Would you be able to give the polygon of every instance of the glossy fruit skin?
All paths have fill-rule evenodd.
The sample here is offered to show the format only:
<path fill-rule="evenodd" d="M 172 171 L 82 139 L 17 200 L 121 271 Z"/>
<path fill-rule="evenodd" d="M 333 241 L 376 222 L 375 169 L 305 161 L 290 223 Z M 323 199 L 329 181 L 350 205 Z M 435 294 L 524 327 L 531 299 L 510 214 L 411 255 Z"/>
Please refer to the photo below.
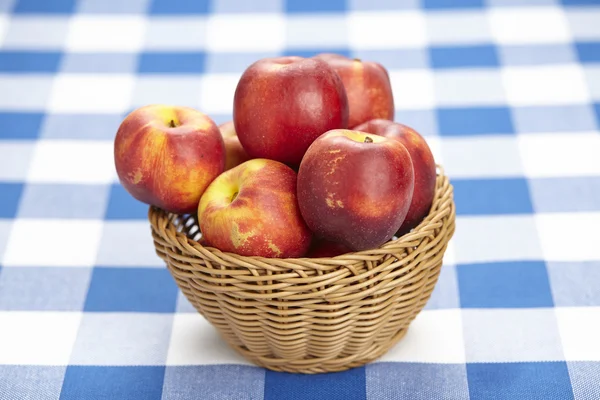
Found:
<path fill-rule="evenodd" d="M 340 243 L 355 251 L 359 251 L 378 247 L 390 239 L 401 225 L 408 211 L 414 186 L 414 173 L 409 153 L 403 145 L 395 140 L 351 130 L 332 130 L 319 137 L 310 147 L 301 163 L 298 175 L 298 197 L 301 213 L 308 226 L 317 236 Z"/>
<path fill-rule="evenodd" d="M 352 130 L 356 126 L 369 120 L 378 118 L 383 119 L 393 120 L 395 113 L 394 99 L 388 71 L 380 63 L 349 58 L 338 54 L 323 53 L 313 57 L 326 61 L 338 74 L 342 80 L 347 94 L 349 107 L 349 118 L 348 125 Z"/>
<path fill-rule="evenodd" d="M 348 247 L 340 243 L 318 238 L 319 239 L 314 239 L 308 252 L 306 257 L 313 258 L 328 258 L 337 256 L 345 254 L 352 252 Z"/>
<path fill-rule="evenodd" d="M 202 194 L 215 177 L 223 172 L 225 164 L 225 152 L 224 143 L 217 126 L 209 117 L 198 111 L 190 108 L 157 104 L 145 106 L 132 111 L 122 122 L 116 134 L 114 145 L 114 158 L 117 174 L 122 185 L 133 197 L 142 202 L 159 207 L 167 211 L 180 214 L 195 212 Z"/>
<path fill-rule="evenodd" d="M 397 140 L 405 146 L 411 156 L 415 177 L 415 185 L 411 204 L 405 220 L 397 233 L 400 236 L 408 232 L 419 224 L 429 213 L 435 194 L 437 174 L 435 160 L 430 148 L 424 138 L 412 128 L 402 124 L 379 119 L 370 121 L 357 127 L 356 129 L 366 132 L 379 135 Z"/>
<path fill-rule="evenodd" d="M 348 103 L 343 83 L 337 74 L 323 61 L 314 59 L 297 57 L 264 58 L 249 66 L 242 75 L 235 92 L 233 113 L 235 128 L 242 145 L 250 157 L 272 159 L 293 166 L 297 166 L 311 143 L 319 136 L 328 130 L 348 127 Z"/>
<path fill-rule="evenodd" d="M 240 142 L 235 131 L 235 127 L 233 121 L 230 121 L 223 124 L 219 125 L 219 129 L 223 137 L 224 143 L 225 144 L 226 158 L 225 169 L 226 171 L 235 167 L 250 159 Z"/>
<path fill-rule="evenodd" d="M 198 217 L 201 230 L 206 241 L 222 251 L 234 253 L 245 256 L 259 256 L 273 258 L 291 258 L 304 256 L 311 242 L 312 234 L 301 217 L 296 193 L 297 179 L 296 173 L 289 167 L 276 161 L 265 159 L 253 159 L 223 173 L 213 181 L 203 195 L 198 208 Z"/>

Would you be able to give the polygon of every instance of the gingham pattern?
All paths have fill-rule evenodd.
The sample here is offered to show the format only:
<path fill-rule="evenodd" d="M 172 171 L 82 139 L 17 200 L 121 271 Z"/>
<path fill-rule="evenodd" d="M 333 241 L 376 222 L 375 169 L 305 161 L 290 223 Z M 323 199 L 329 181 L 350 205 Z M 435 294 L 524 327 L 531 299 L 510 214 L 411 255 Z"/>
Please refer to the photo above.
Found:
<path fill-rule="evenodd" d="M 204 0 L 0 0 L 0 399 L 330 399 L 600 399 L 600 4 L 595 0 L 503 0 L 270 0 L 266 1 Z M 457 208 L 457 229 L 432 299 L 410 328 L 407 337 L 378 362 L 342 373 L 314 376 L 275 373 L 250 365 L 227 347 L 181 295 L 152 246 L 145 207 L 131 199 L 117 182 L 112 156 L 112 140 L 121 118 L 134 107 L 155 102 L 192 106 L 212 116 L 219 123 L 230 119 L 234 86 L 245 67 L 258 58 L 286 54 L 310 55 L 325 50 L 382 62 L 389 69 L 397 106 L 396 119 L 422 132 L 453 181 Z"/>

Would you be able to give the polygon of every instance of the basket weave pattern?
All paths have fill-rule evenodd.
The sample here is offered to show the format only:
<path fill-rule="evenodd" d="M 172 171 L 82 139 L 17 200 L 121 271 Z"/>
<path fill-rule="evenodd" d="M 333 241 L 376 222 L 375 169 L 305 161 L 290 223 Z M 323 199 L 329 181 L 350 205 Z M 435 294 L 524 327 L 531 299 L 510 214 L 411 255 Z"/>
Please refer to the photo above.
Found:
<path fill-rule="evenodd" d="M 156 252 L 166 263 L 182 292 L 194 306 L 220 333 L 228 343 L 250 361 L 272 370 L 307 373 L 339 371 L 362 365 L 378 358 L 404 336 L 409 325 L 426 304 L 438 279 L 445 250 L 454 231 L 455 215 L 452 187 L 441 170 L 437 179 L 436 195 L 430 213 L 422 223 L 411 232 L 376 249 L 331 258 L 311 259 L 272 259 L 240 256 L 201 246 L 197 241 L 200 235 L 196 216 L 169 214 L 155 207 L 150 208 L 149 215 Z"/>

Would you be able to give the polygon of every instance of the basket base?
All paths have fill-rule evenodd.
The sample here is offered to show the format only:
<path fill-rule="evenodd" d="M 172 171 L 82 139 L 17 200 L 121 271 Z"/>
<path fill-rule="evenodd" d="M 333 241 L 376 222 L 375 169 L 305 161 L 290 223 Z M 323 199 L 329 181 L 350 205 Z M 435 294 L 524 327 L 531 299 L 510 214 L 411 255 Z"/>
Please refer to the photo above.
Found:
<path fill-rule="evenodd" d="M 273 371 L 295 373 L 312 374 L 343 371 L 361 366 L 378 359 L 407 334 L 408 326 L 398 331 L 390 341 L 386 342 L 384 346 L 375 345 L 362 353 L 347 357 L 341 358 L 314 358 L 298 360 L 289 360 L 278 358 L 258 357 L 253 353 L 245 348 L 229 344 L 232 347 L 245 358 L 255 364 Z"/>

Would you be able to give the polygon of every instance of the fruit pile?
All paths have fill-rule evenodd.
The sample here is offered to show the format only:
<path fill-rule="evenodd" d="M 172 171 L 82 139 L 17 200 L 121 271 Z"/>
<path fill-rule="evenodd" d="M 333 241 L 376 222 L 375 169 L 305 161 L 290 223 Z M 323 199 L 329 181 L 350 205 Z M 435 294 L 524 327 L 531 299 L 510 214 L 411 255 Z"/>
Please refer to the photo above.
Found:
<path fill-rule="evenodd" d="M 137 200 L 177 214 L 197 213 L 204 245 L 245 256 L 280 257 L 329 257 L 349 252 L 375 248 L 415 227 L 429 212 L 435 192 L 436 168 L 433 156 L 424 138 L 411 128 L 394 121 L 394 102 L 388 73 L 382 65 L 333 54 L 321 54 L 311 58 L 294 57 L 268 58 L 256 61 L 245 70 L 238 83 L 233 101 L 233 120 L 218 127 L 210 117 L 194 109 L 178 106 L 150 105 L 133 110 L 122 122 L 115 137 L 115 165 L 121 184 Z"/>

